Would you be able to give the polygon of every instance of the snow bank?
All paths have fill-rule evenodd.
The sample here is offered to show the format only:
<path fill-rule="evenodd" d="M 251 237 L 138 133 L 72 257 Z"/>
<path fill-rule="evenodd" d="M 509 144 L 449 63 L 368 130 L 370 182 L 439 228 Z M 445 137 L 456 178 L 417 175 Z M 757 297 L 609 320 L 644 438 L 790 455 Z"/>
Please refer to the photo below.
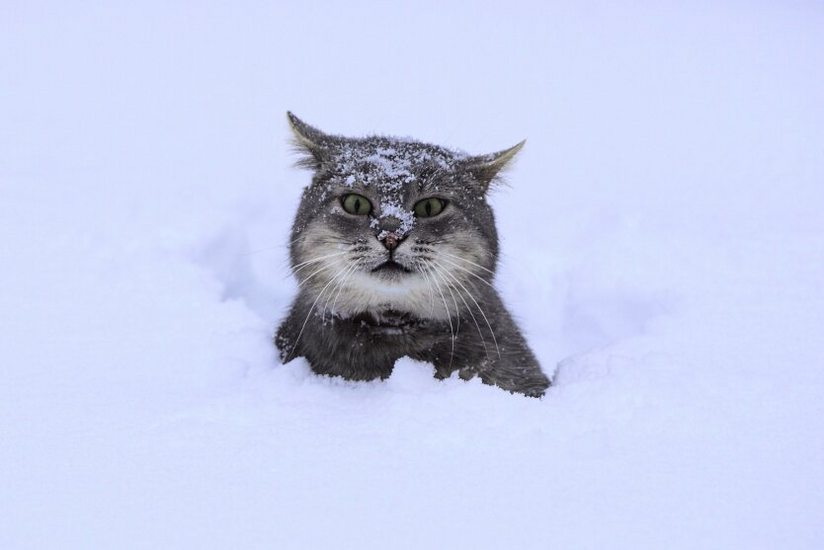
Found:
<path fill-rule="evenodd" d="M 639 7 L 520 6 L 502 18 L 494 6 L 472 8 L 346 6 L 316 8 L 246 6 L 232 12 L 161 4 L 116 8 L 4 6 L 0 26 L 0 129 L 0 548 L 89 547 L 810 548 L 824 545 L 824 399 L 824 251 L 824 131 L 824 12 L 815 5 Z M 326 131 L 343 134 L 396 133 L 484 154 L 529 139 L 506 188 L 493 197 L 503 240 L 504 263 L 497 282 L 547 370 L 557 369 L 555 384 L 542 400 L 522 398 L 473 381 L 435 381 L 430 366 L 403 359 L 386 383 L 352 383 L 313 376 L 302 359 L 280 366 L 269 340 L 295 289 L 286 266 L 287 231 L 307 175 L 289 168 L 286 108 Z"/>

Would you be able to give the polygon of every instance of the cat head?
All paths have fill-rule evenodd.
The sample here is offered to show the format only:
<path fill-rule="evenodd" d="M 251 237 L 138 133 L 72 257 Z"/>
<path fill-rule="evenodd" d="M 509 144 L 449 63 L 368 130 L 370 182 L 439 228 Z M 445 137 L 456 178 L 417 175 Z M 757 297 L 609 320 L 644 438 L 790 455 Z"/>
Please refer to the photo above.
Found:
<path fill-rule="evenodd" d="M 301 156 L 298 165 L 314 172 L 311 184 L 305 189 L 292 230 L 290 252 L 292 266 L 302 289 L 329 310 L 343 318 L 367 313 L 378 317 L 392 312 L 418 319 L 445 319 L 470 302 L 475 286 L 491 283 L 497 263 L 498 241 L 493 214 L 486 195 L 499 174 L 523 146 L 523 141 L 510 149 L 491 154 L 475 156 L 412 140 L 378 136 L 351 138 L 326 134 L 288 113 L 296 149 Z"/>

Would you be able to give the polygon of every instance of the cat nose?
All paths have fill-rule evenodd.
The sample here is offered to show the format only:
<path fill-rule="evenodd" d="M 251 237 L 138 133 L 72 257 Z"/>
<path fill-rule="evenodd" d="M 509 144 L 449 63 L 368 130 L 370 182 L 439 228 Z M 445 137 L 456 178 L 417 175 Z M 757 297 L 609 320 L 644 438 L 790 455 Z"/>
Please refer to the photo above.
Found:
<path fill-rule="evenodd" d="M 379 226 L 381 230 L 377 237 L 388 251 L 392 251 L 403 241 L 406 236 L 400 229 L 402 224 L 400 218 L 390 215 L 380 219 Z"/>
<path fill-rule="evenodd" d="M 389 232 L 396 232 L 401 225 L 401 221 L 398 217 L 390 215 L 380 218 L 379 222 L 379 226 L 382 231 Z"/>
<path fill-rule="evenodd" d="M 379 234 L 379 239 L 387 250 L 391 251 L 394 250 L 403 239 L 404 238 L 397 233 L 393 232 L 388 232 L 384 231 L 380 236 Z"/>

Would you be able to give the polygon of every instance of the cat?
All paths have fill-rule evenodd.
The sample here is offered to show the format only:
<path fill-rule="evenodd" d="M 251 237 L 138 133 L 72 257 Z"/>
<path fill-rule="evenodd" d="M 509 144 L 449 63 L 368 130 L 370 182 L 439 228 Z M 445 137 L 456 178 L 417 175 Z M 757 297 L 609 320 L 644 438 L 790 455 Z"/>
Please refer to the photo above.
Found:
<path fill-rule="evenodd" d="M 299 281 L 299 292 L 274 338 L 283 362 L 305 356 L 314 372 L 359 381 L 389 378 L 396 360 L 404 356 L 433 364 L 436 378 L 448 378 L 456 371 L 463 380 L 478 376 L 485 383 L 532 397 L 540 397 L 551 384 L 493 285 L 499 250 L 495 220 L 486 195 L 501 171 L 521 149 L 524 142 L 497 153 L 475 156 L 412 140 L 378 136 L 351 138 L 327 134 L 303 122 L 290 112 L 286 114 L 300 158 L 297 165 L 313 171 L 312 183 L 305 188 L 291 231 L 290 253 L 291 269 Z"/>

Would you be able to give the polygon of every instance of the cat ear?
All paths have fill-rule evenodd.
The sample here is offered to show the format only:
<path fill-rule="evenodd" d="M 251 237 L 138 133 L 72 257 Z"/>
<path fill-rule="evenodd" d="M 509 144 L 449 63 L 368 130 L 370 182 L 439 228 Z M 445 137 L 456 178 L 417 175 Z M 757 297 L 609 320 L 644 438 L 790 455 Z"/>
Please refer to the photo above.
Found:
<path fill-rule="evenodd" d="M 468 162 L 468 168 L 482 185 L 485 192 L 496 177 L 510 162 L 523 147 L 526 141 L 524 140 L 508 149 L 493 153 L 470 158 Z"/>
<path fill-rule="evenodd" d="M 302 155 L 302 158 L 296 162 L 297 166 L 312 169 L 318 169 L 327 157 L 328 148 L 330 140 L 330 136 L 304 122 L 292 113 L 287 111 L 287 118 L 294 137 L 293 141 L 296 151 Z"/>

